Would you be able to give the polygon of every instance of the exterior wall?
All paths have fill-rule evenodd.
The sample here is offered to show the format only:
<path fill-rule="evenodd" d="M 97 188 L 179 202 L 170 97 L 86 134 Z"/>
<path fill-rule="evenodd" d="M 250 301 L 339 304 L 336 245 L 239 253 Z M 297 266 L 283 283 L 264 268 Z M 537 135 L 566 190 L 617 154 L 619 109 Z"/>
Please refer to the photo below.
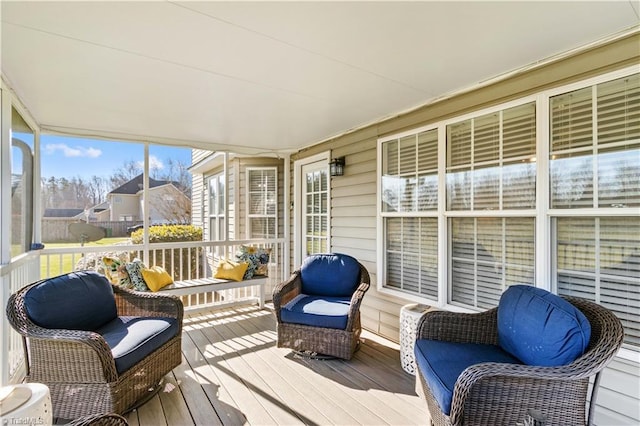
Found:
<path fill-rule="evenodd" d="M 290 167 L 293 177 L 293 161 L 331 149 L 331 158 L 346 156 L 345 176 L 331 178 L 331 250 L 350 254 L 359 259 L 370 272 L 372 280 L 372 287 L 364 298 L 361 310 L 363 327 L 395 341 L 399 340 L 398 324 L 400 307 L 410 301 L 376 292 L 377 277 L 376 250 L 376 150 L 378 138 L 418 127 L 556 87 L 640 63 L 640 36 L 636 34 L 609 44 L 565 58 L 539 68 L 516 74 L 500 82 L 433 103 L 413 111 L 358 130 L 311 147 L 292 155 Z M 639 364 L 617 358 L 605 371 L 601 384 L 596 419 L 597 425 L 640 424 L 640 408 Z M 290 186 L 291 200 L 294 200 L 293 185 Z M 294 241 L 293 228 L 289 237 Z"/>
<path fill-rule="evenodd" d="M 278 201 L 278 212 L 279 216 L 278 223 L 278 236 L 282 236 L 284 231 L 283 224 L 283 193 L 284 189 L 283 164 L 283 160 L 272 158 L 239 158 L 235 164 L 238 166 L 236 170 L 237 180 L 237 191 L 236 195 L 238 212 L 237 227 L 237 234 L 239 239 L 249 238 L 246 219 L 247 211 L 246 189 L 247 168 L 254 167 L 277 167 Z"/>
<path fill-rule="evenodd" d="M 283 226 L 284 220 L 282 219 L 284 214 L 283 197 L 284 192 L 283 161 L 279 159 L 262 157 L 237 157 L 229 160 L 228 165 L 228 226 L 229 238 L 238 239 L 247 239 L 246 220 L 246 203 L 245 199 L 246 187 L 246 168 L 251 167 L 278 167 L 278 211 L 280 215 L 278 223 L 280 236 L 283 236 L 284 230 Z M 209 239 L 209 224 L 207 219 L 209 214 L 207 178 L 212 175 L 223 172 L 223 165 L 217 165 L 202 173 L 192 173 L 192 224 L 203 227 L 205 240 Z M 192 162 L 201 161 L 207 156 L 202 153 L 210 154 L 210 151 L 192 150 Z"/>
<path fill-rule="evenodd" d="M 143 220 L 141 214 L 140 201 L 138 195 L 120 194 L 110 194 L 109 197 L 111 215 L 110 216 L 110 221 L 119 221 L 122 215 L 131 216 L 131 220 Z M 117 196 L 121 202 L 115 202 Z"/>
<path fill-rule="evenodd" d="M 185 212 L 190 208 L 190 199 L 174 186 L 170 184 L 149 189 L 149 199 L 150 221 L 152 224 L 161 223 L 184 223 L 187 217 Z M 166 207 L 165 195 L 173 197 L 175 205 L 171 208 Z M 140 202 L 143 203 L 144 198 L 140 192 Z"/>

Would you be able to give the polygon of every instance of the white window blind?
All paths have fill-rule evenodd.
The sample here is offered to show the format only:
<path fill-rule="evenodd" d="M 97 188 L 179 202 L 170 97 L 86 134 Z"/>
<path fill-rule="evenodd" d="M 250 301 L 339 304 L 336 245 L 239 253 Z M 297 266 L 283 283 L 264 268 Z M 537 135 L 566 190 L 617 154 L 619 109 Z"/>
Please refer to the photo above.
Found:
<path fill-rule="evenodd" d="M 515 284 L 534 285 L 535 255 L 534 232 L 534 218 L 481 217 L 483 218 L 450 218 L 451 241 L 450 248 L 451 275 L 450 279 L 451 303 L 485 309 L 497 306 L 501 293 L 509 286 Z"/>
<path fill-rule="evenodd" d="M 559 294 L 577 296 L 595 301 L 612 310 L 621 320 L 625 328 L 625 347 L 640 352 L 640 216 L 636 213 L 640 202 L 640 74 L 635 74 L 558 95 L 550 98 L 550 193 L 552 209 L 573 209 L 580 215 L 553 217 L 554 235 L 553 277 Z M 620 215 L 604 215 L 597 210 L 601 208 L 616 208 L 622 210 Z M 628 217 L 624 209 L 634 213 Z"/>
<path fill-rule="evenodd" d="M 397 217 L 390 217 L 385 219 L 386 250 L 386 286 L 406 292 L 424 295 L 437 300 L 438 279 L 437 270 L 437 218 Z"/>
<path fill-rule="evenodd" d="M 434 129 L 383 143 L 383 161 L 382 182 L 383 212 L 407 212 L 432 211 L 437 209 L 437 195 L 438 191 L 437 172 L 437 152 L 438 146 L 437 129 Z"/>
<path fill-rule="evenodd" d="M 640 205 L 640 119 L 640 73 L 552 97 L 550 101 L 550 123 L 551 137 L 550 156 L 551 208 L 631 207 Z"/>
<path fill-rule="evenodd" d="M 585 298 L 596 302 L 612 310 L 621 320 L 625 328 L 625 346 L 636 351 L 640 349 L 640 217 L 560 217 L 555 219 L 555 242 L 554 273 L 558 294 Z"/>
<path fill-rule="evenodd" d="M 535 176 L 536 129 L 535 102 L 480 116 L 456 123 L 447 126 L 447 210 L 491 210 L 535 208 Z"/>
<path fill-rule="evenodd" d="M 248 221 L 248 238 L 273 238 L 277 236 L 277 168 L 249 168 L 247 171 L 247 198 L 248 207 L 247 211 Z"/>

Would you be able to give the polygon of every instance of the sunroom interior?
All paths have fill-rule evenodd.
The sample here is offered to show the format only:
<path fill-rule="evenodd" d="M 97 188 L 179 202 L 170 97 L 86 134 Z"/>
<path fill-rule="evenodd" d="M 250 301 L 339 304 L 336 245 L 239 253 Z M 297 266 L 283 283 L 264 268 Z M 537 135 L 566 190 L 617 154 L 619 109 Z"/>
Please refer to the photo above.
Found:
<path fill-rule="evenodd" d="M 245 243 L 272 249 L 267 295 L 312 253 L 339 252 L 354 256 L 369 270 L 372 285 L 360 308 L 366 343 L 351 363 L 322 364 L 296 359 L 274 348 L 271 312 L 244 307 L 210 311 L 197 308 L 217 301 L 215 294 L 193 297 L 184 302 L 195 311 L 185 322 L 184 362 L 169 379 L 182 393 L 165 392 L 127 418 L 131 424 L 351 423 L 419 424 L 428 413 L 398 361 L 401 307 L 414 303 L 457 312 L 478 312 L 494 307 L 508 286 L 525 283 L 562 295 L 583 297 L 609 308 L 621 319 L 625 329 L 624 345 L 601 378 L 594 423 L 602 426 L 640 423 L 640 9 L 636 2 L 286 2 L 86 2 L 2 2 L 0 273 L 4 305 L 12 292 L 51 273 L 53 265 L 69 254 L 75 264 L 98 250 L 87 246 L 66 250 L 38 247 L 42 241 L 40 188 L 42 134 L 138 143 L 144 151 L 145 192 L 148 188 L 150 146 L 163 145 L 191 148 L 192 203 L 191 222 L 203 230 L 203 242 L 171 245 L 150 243 L 146 218 L 142 243 L 122 246 L 148 260 L 167 250 L 202 250 L 211 257 L 234 252 Z M 19 382 L 24 374 L 21 342 L 2 317 L 1 385 Z M 277 371 L 289 368 L 304 385 L 318 387 L 323 398 L 310 398 Z M 343 175 L 331 176 L 330 162 L 343 159 Z M 364 389 L 367 396 L 349 410 L 345 401 L 355 401 Z M 255 296 L 250 289 L 228 297 Z M 13 198 L 16 188 L 32 197 Z"/>

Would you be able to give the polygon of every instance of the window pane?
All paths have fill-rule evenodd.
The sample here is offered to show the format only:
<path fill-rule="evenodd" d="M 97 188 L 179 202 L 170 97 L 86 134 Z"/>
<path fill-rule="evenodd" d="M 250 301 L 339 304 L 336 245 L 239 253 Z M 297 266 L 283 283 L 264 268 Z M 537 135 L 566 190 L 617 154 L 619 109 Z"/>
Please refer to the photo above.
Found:
<path fill-rule="evenodd" d="M 437 145 L 437 129 L 434 129 L 405 137 L 397 141 L 386 142 L 382 145 L 383 165 L 381 180 L 382 212 L 394 212 L 398 211 L 407 212 L 433 210 L 437 209 Z"/>
<path fill-rule="evenodd" d="M 534 218 L 486 218 L 450 218 L 452 244 L 450 249 L 452 262 L 451 279 L 451 301 L 455 303 L 484 309 L 496 306 L 503 291 L 509 286 L 515 284 L 534 285 Z"/>
<path fill-rule="evenodd" d="M 500 122 L 498 112 L 486 115 L 473 119 L 473 151 L 474 155 L 473 160 L 474 163 L 479 163 L 498 160 L 500 156 Z"/>
<path fill-rule="evenodd" d="M 551 140 L 551 148 L 552 154 L 558 151 L 591 146 L 593 141 L 592 112 L 592 88 L 589 87 L 553 97 L 550 101 L 550 118 Z"/>
<path fill-rule="evenodd" d="M 489 210 L 535 208 L 536 176 L 535 160 L 536 140 L 535 102 L 484 115 L 473 119 L 447 126 L 447 208 L 451 210 Z"/>
<path fill-rule="evenodd" d="M 394 288 L 410 293 L 426 295 L 437 299 L 437 218 L 385 218 L 386 281 L 385 286 Z"/>
<path fill-rule="evenodd" d="M 505 164 L 502 169 L 503 209 L 524 209 L 535 208 L 536 202 L 536 163 L 526 161 L 524 162 L 520 161 L 515 163 Z"/>
<path fill-rule="evenodd" d="M 599 150 L 598 157 L 598 203 L 600 207 L 631 207 L 640 206 L 640 144 L 626 145 L 618 148 L 604 149 Z"/>
<path fill-rule="evenodd" d="M 471 131 L 471 120 L 461 122 L 447 126 L 447 167 L 454 167 L 463 165 L 467 165 L 471 163 L 471 148 L 472 144 Z"/>
<path fill-rule="evenodd" d="M 508 109 L 503 112 L 503 158 L 520 158 L 524 157 L 530 161 L 535 157 L 536 151 L 536 126 L 535 103 L 531 103 L 521 106 Z"/>
<path fill-rule="evenodd" d="M 416 135 L 411 136 L 400 139 L 399 144 L 399 168 L 400 166 L 399 175 L 415 174 L 416 170 Z"/>
<path fill-rule="evenodd" d="M 630 76 L 597 85 L 598 123 L 598 145 L 629 141 L 640 138 L 640 73 Z"/>
<path fill-rule="evenodd" d="M 582 297 L 599 303 L 611 310 L 620 318 L 625 328 L 625 347 L 640 352 L 640 253 L 638 249 L 640 242 L 640 217 L 619 217 L 567 218 L 555 218 L 556 230 L 555 243 L 557 256 L 554 260 L 554 268 L 559 294 L 564 295 Z"/>
<path fill-rule="evenodd" d="M 550 163 L 551 208 L 558 208 L 593 207 L 593 157 L 590 152 L 571 154 L 553 156 Z"/>

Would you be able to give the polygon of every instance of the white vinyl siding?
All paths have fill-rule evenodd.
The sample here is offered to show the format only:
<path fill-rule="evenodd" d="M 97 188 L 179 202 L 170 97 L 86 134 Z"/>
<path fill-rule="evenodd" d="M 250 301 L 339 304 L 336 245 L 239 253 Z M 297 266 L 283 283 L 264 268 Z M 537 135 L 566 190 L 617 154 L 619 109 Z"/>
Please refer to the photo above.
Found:
<path fill-rule="evenodd" d="M 268 168 L 248 168 L 247 173 L 246 198 L 248 206 L 247 213 L 248 238 L 277 238 L 278 218 L 277 167 L 270 167 Z"/>
<path fill-rule="evenodd" d="M 625 326 L 625 348 L 640 352 L 640 216 L 637 211 L 640 204 L 640 73 L 558 94 L 550 98 L 550 196 L 552 209 L 554 255 L 552 259 L 554 286 L 559 294 L 578 296 L 596 301 L 615 312 Z"/>

